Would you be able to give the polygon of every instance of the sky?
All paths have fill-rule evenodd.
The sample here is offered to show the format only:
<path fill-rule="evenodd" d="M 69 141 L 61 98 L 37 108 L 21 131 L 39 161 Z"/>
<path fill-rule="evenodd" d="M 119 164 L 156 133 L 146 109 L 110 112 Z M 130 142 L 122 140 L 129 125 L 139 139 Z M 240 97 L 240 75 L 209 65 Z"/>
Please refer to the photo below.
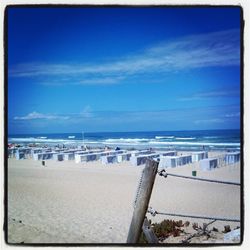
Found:
<path fill-rule="evenodd" d="M 190 7 L 132 8 L 96 7 L 68 8 L 24 8 L 8 7 L 8 24 L 7 47 L 8 61 L 8 134 L 93 132 L 193 130 L 216 129 L 240 129 L 240 38 L 240 8 Z"/>

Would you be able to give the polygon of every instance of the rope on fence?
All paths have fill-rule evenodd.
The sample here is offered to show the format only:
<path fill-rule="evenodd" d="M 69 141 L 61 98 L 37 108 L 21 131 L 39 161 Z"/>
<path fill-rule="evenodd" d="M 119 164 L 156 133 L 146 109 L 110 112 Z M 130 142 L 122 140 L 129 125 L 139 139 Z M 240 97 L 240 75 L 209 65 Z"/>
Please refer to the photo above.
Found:
<path fill-rule="evenodd" d="M 168 176 L 178 177 L 181 178 L 190 179 L 198 181 L 212 182 L 215 183 L 224 184 L 240 186 L 241 184 L 236 182 L 224 181 L 209 179 L 194 177 L 187 176 L 175 174 L 169 173 L 167 173 L 164 169 L 159 171 L 158 172 L 159 175 L 164 177 L 166 178 Z"/>
<path fill-rule="evenodd" d="M 222 221 L 239 222 L 241 221 L 237 219 L 222 218 L 218 217 L 196 216 L 197 215 L 189 215 L 181 214 L 171 213 L 159 212 L 155 210 L 151 207 L 149 207 L 147 212 L 151 214 L 153 216 L 158 215 L 156 214 L 163 215 L 178 217 L 194 218 L 199 219 L 206 219 L 211 220 Z"/>

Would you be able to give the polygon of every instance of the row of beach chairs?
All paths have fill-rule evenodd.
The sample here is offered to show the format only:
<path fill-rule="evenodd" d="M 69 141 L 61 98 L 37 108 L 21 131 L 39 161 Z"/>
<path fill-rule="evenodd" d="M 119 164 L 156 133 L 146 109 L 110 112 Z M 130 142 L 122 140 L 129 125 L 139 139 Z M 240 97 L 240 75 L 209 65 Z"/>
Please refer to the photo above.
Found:
<path fill-rule="evenodd" d="M 188 164 L 199 161 L 202 170 L 210 170 L 218 167 L 222 162 L 226 165 L 235 163 L 240 161 L 240 152 L 229 152 L 224 155 L 223 158 L 208 158 L 208 152 L 204 151 L 198 152 L 194 152 L 189 155 L 181 155 L 177 156 L 177 151 L 158 152 L 154 152 L 149 150 L 135 150 L 131 151 L 123 150 L 113 150 L 105 151 L 101 149 L 96 149 L 92 150 L 84 151 L 77 149 L 72 149 L 68 150 L 62 149 L 55 149 L 52 152 L 52 148 L 14 148 L 8 150 L 8 157 L 14 157 L 19 160 L 27 158 L 31 158 L 35 160 L 47 160 L 52 159 L 58 161 L 66 161 L 73 160 L 77 163 L 95 161 L 100 160 L 104 164 L 117 163 L 125 161 L 130 161 L 133 166 L 139 166 L 145 164 L 147 159 L 151 159 L 158 160 L 160 169 L 172 167 L 176 167 Z"/>

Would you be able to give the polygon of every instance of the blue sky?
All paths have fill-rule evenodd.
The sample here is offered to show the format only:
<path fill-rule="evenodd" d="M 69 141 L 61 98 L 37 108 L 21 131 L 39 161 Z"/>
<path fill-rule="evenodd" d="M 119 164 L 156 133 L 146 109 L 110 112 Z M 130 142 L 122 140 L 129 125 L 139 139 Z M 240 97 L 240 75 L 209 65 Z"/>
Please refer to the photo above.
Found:
<path fill-rule="evenodd" d="M 34 133 L 120 131 L 226 129 L 240 128 L 240 8 L 94 8 L 8 8 L 8 123 L 9 133 Z"/>

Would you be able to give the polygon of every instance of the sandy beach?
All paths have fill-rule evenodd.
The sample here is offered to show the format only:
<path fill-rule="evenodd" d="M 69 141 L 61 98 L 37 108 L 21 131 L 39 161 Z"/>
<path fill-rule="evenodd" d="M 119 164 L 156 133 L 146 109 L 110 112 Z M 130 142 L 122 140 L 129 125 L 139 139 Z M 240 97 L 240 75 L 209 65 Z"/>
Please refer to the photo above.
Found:
<path fill-rule="evenodd" d="M 136 190 L 143 166 L 134 167 L 128 162 L 103 165 L 99 162 L 83 163 L 77 164 L 73 161 L 58 162 L 53 160 L 46 161 L 46 167 L 42 166 L 40 161 L 36 161 L 29 159 L 22 160 L 8 159 L 8 243 L 126 243 L 127 236 L 133 212 L 133 204 Z M 157 175 L 149 205 L 159 212 L 177 213 L 240 219 L 240 187 L 234 186 L 187 180 L 169 176 L 165 178 Z M 240 163 L 234 165 L 221 167 L 212 171 L 200 171 L 198 164 L 193 164 L 175 168 L 168 168 L 168 172 L 192 176 L 192 170 L 197 170 L 197 177 L 201 177 L 222 180 L 240 182 Z M 209 220 L 190 219 L 158 215 L 154 217 L 147 213 L 147 218 L 155 222 L 159 222 L 165 219 L 173 219 L 199 223 L 201 225 Z M 223 230 L 225 225 L 230 225 L 232 230 L 241 224 L 234 222 L 222 222 L 216 221 L 210 226 L 218 228 L 219 232 Z M 169 237 L 164 243 L 171 242 L 178 243 L 179 237 L 174 238 Z M 219 234 L 214 242 L 223 242 L 223 234 Z"/>

